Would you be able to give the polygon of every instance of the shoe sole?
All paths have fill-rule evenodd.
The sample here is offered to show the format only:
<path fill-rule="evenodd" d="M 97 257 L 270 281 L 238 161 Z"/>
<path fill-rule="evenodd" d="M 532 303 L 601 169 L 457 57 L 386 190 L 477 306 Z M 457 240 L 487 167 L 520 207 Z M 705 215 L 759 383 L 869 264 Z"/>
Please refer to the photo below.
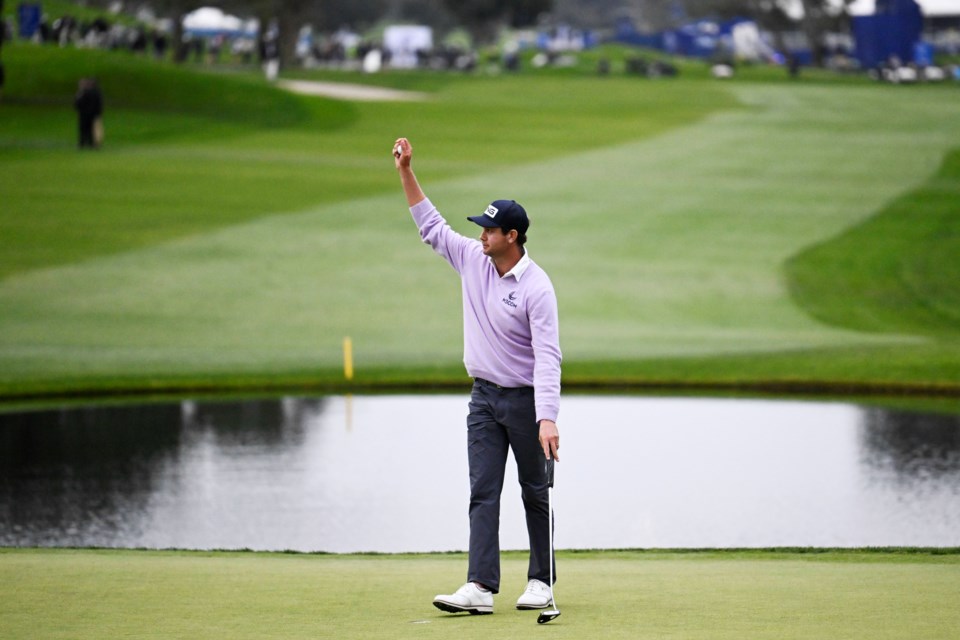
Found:
<path fill-rule="evenodd" d="M 521 604 L 516 605 L 516 610 L 539 610 L 546 609 L 550 606 L 549 602 L 543 605 L 519 605 Z"/>
<path fill-rule="evenodd" d="M 442 601 L 436 600 L 433 603 L 436 608 L 449 613 L 468 613 L 472 615 L 485 615 L 493 613 L 493 607 L 491 606 L 463 607 Z"/>

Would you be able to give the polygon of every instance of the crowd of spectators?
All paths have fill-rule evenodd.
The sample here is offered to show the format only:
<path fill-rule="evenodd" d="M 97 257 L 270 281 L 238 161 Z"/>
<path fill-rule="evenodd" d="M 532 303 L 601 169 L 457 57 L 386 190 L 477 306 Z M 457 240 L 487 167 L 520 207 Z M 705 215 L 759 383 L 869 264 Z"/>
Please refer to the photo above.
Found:
<path fill-rule="evenodd" d="M 175 43 L 169 29 L 152 28 L 139 24 L 112 23 L 103 17 L 80 19 L 72 15 L 64 15 L 51 21 L 46 15 L 41 18 L 33 38 L 37 43 L 117 50 L 126 50 L 163 59 L 170 57 L 179 62 L 213 62 L 234 60 L 245 65 L 279 58 L 264 54 L 271 44 L 265 39 L 261 42 L 252 36 L 198 35 L 187 32 Z M 297 48 L 295 63 L 307 67 L 361 68 L 371 53 L 376 54 L 381 66 L 387 68 L 391 66 L 391 52 L 377 42 L 357 41 L 348 45 L 334 36 L 310 42 Z M 470 72 L 482 65 L 487 68 L 495 65 L 506 71 L 517 71 L 520 66 L 520 57 L 514 52 L 483 56 L 465 47 L 440 45 L 414 52 L 417 68 Z M 894 83 L 934 82 L 960 79 L 960 67 L 902 63 L 894 57 L 875 68 L 867 70 L 869 76 L 879 81 Z M 678 74 L 678 68 L 669 62 L 633 55 L 626 60 L 626 74 L 642 77 L 672 77 Z M 555 67 L 572 66 L 572 55 L 545 50 L 531 60 L 534 67 Z M 835 64 L 838 57 L 832 49 L 825 59 L 825 67 L 838 71 L 864 71 L 845 64 Z M 728 77 L 734 75 L 735 65 L 731 63 L 717 63 L 710 68 L 715 77 Z M 0 20 L 0 42 L 13 39 L 15 30 L 9 21 Z M 597 69 L 598 74 L 605 75 L 611 72 L 609 61 L 600 60 Z M 787 64 L 790 76 L 797 77 L 800 65 Z M 842 63 L 851 59 L 847 50 L 839 58 Z"/>
<path fill-rule="evenodd" d="M 893 84 L 908 84 L 924 82 L 941 82 L 947 80 L 953 80 L 960 81 L 960 65 L 953 65 L 941 66 L 932 64 L 922 65 L 913 62 L 903 63 L 899 57 L 894 55 L 873 69 L 868 70 L 868 74 L 872 79 Z"/>
<path fill-rule="evenodd" d="M 32 37 L 33 41 L 40 44 L 54 44 L 62 47 L 70 46 L 116 50 L 128 50 L 141 53 L 151 53 L 160 58 L 166 56 L 170 43 L 170 36 L 161 30 L 147 28 L 141 25 L 134 26 L 108 22 L 105 18 L 99 17 L 89 20 L 81 20 L 72 15 L 67 14 L 52 20 L 46 14 L 42 17 Z M 14 39 L 13 25 L 4 21 L 0 26 L 0 32 L 6 40 Z"/>
<path fill-rule="evenodd" d="M 262 42 L 248 35 L 201 35 L 185 32 L 177 43 L 168 30 L 110 22 L 102 17 L 84 21 L 72 15 L 64 15 L 51 21 L 46 15 L 42 17 L 32 38 L 35 43 L 113 50 L 126 50 L 163 59 L 171 57 L 178 62 L 214 62 L 232 60 L 245 64 L 276 59 L 277 55 L 270 56 L 268 49 L 277 45 L 276 39 L 264 38 Z M 383 66 L 390 66 L 391 54 L 378 43 L 364 40 L 348 47 L 336 39 L 328 39 L 297 50 L 296 63 L 306 66 L 361 67 L 363 60 L 373 51 L 381 57 Z M 430 69 L 470 71 L 475 68 L 477 61 L 476 53 L 458 47 L 441 46 L 428 50 L 415 51 L 418 67 Z M 0 21 L 0 37 L 10 40 L 14 37 L 13 25 Z"/>

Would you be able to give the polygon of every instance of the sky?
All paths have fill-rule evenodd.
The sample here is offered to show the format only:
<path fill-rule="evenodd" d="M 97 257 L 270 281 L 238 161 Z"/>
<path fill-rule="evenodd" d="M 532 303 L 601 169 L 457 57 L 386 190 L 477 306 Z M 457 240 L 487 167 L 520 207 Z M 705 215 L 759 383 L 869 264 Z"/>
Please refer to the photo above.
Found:
<path fill-rule="evenodd" d="M 916 0 L 926 16 L 935 15 L 951 14 L 956 15 L 960 14 L 960 0 Z M 856 0 L 851 6 L 851 13 L 855 15 L 869 14 L 873 12 L 874 6 L 874 0 Z"/>

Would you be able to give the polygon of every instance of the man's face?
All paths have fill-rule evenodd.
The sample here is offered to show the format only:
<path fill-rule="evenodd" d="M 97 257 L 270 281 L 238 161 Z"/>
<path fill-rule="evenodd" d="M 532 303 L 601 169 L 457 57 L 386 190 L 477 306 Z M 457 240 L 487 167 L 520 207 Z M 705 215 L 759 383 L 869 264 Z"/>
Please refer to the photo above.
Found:
<path fill-rule="evenodd" d="M 484 254 L 490 257 L 495 258 L 507 252 L 513 243 L 511 240 L 515 241 L 516 231 L 505 232 L 500 228 L 493 228 L 481 227 L 480 240 L 482 244 Z"/>

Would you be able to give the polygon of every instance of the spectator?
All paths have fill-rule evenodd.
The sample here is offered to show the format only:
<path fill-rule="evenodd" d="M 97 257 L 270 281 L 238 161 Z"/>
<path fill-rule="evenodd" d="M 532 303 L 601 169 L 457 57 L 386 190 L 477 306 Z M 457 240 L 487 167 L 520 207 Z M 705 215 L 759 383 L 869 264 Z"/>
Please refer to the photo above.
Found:
<path fill-rule="evenodd" d="M 103 109 L 102 96 L 98 84 L 94 78 L 81 78 L 78 89 L 73 105 L 78 113 L 79 137 L 79 148 L 98 149 L 102 141 L 103 132 L 102 125 L 102 117 Z"/>
<path fill-rule="evenodd" d="M 280 63 L 280 46 L 278 36 L 274 30 L 271 30 L 264 38 L 261 44 L 261 57 L 265 75 L 268 81 L 273 81 L 277 79 Z"/>

